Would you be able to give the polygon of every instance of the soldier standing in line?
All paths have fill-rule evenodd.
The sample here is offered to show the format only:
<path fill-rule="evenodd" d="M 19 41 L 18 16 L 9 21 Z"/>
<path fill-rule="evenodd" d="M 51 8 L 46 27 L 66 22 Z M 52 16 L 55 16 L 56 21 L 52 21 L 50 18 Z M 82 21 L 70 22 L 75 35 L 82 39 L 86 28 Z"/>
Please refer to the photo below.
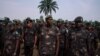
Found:
<path fill-rule="evenodd" d="M 3 35 L 4 33 L 3 22 L 0 22 L 0 56 L 2 55 L 3 49 L 3 37 L 4 39 Z"/>
<path fill-rule="evenodd" d="M 36 31 L 31 19 L 27 19 L 26 22 L 26 27 L 22 30 L 24 30 L 23 33 L 24 45 L 24 50 L 25 56 L 32 56 L 33 54 L 33 46 L 34 48 L 36 44 L 36 40 L 37 36 L 36 38 L 36 32 L 34 31 Z"/>
<path fill-rule="evenodd" d="M 70 21 L 69 23 L 67 22 L 67 25 L 65 25 L 66 26 L 66 40 L 65 40 L 65 47 L 66 47 L 66 51 L 65 52 L 66 52 L 66 56 L 71 56 L 72 53 L 71 53 L 71 48 L 70 47 L 71 46 L 71 42 L 70 41 L 71 41 L 69 37 L 69 31 L 72 31 L 75 30 L 75 22 L 74 21 Z M 69 26 L 70 26 L 70 27 Z M 69 27 L 69 28 L 68 27 Z"/>
<path fill-rule="evenodd" d="M 9 27 L 7 28 L 10 29 L 6 31 L 4 39 L 6 41 L 4 43 L 3 56 L 18 56 L 16 54 L 19 43 L 20 35 L 18 32 L 17 30 L 16 32 L 15 24 L 11 23 L 8 24 Z"/>
<path fill-rule="evenodd" d="M 40 56 L 58 56 L 59 46 L 59 35 L 58 28 L 52 24 L 52 20 L 53 20 L 51 16 L 47 16 L 49 17 L 46 17 L 46 24 L 43 26 L 41 28 L 39 32 L 40 32 L 39 35 L 39 52 Z"/>
<path fill-rule="evenodd" d="M 60 42 L 59 51 L 59 55 L 57 56 L 66 56 L 65 53 L 65 44 L 66 36 L 67 32 L 66 34 L 66 28 L 65 28 L 63 20 L 59 19 L 57 22 L 57 26 L 59 29 L 60 34 L 59 38 Z"/>
<path fill-rule="evenodd" d="M 89 56 L 95 56 L 95 53 L 98 41 L 98 37 L 96 36 L 98 36 L 92 25 L 88 26 L 88 29 L 87 29 L 89 33 L 88 38 L 88 43 L 87 41 L 88 45 L 88 50 Z"/>
<path fill-rule="evenodd" d="M 69 37 L 70 49 L 72 54 L 69 56 L 88 56 L 87 51 L 87 39 L 88 35 L 87 31 L 82 28 L 82 23 L 83 25 L 82 21 L 83 23 L 83 19 L 80 15 L 79 17 L 76 17 L 74 21 L 75 21 L 75 29 L 69 31 L 69 35 L 68 39 Z"/>
<path fill-rule="evenodd" d="M 22 39 L 22 28 L 21 21 L 19 20 L 14 20 L 15 27 L 16 33 L 17 31 L 20 36 L 19 43 L 17 47 L 15 48 L 17 48 L 16 55 L 17 56 L 19 56 L 20 52 L 20 47 Z"/>

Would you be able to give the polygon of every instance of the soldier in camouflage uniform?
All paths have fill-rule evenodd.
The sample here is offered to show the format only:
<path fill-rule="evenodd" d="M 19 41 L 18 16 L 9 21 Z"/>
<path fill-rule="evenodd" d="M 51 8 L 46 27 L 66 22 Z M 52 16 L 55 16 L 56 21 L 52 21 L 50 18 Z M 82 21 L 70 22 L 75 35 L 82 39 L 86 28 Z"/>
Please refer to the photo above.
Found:
<path fill-rule="evenodd" d="M 66 56 L 72 56 L 71 50 L 70 46 L 71 48 L 71 44 L 69 34 L 70 34 L 69 31 L 71 31 L 75 30 L 75 22 L 73 21 L 72 21 L 67 24 L 71 26 L 70 27 L 68 26 L 67 25 L 66 32 L 66 38 L 65 42 L 66 52 Z M 69 28 L 68 29 L 68 27 L 69 27 Z"/>
<path fill-rule="evenodd" d="M 64 56 L 65 54 L 65 46 L 66 34 L 67 34 L 66 29 L 64 25 L 64 24 L 63 20 L 59 19 L 57 22 L 57 27 L 59 28 L 60 36 L 59 37 L 60 41 L 59 52 L 59 56 Z"/>
<path fill-rule="evenodd" d="M 17 47 L 15 48 L 17 48 L 16 55 L 17 56 L 19 56 L 20 52 L 20 47 L 22 39 L 22 28 L 21 21 L 19 20 L 13 20 L 15 25 L 15 29 L 18 33 L 20 36 L 20 38 L 18 42 L 19 42 Z"/>
<path fill-rule="evenodd" d="M 75 29 L 71 29 L 69 32 L 69 36 L 68 39 L 69 37 L 70 49 L 72 54 L 69 56 L 87 56 L 88 55 L 87 52 L 87 38 L 88 34 L 87 36 L 87 31 L 82 28 L 82 25 L 83 19 L 80 15 L 79 17 L 75 18 Z"/>
<path fill-rule="evenodd" d="M 0 56 L 2 55 L 3 49 L 3 37 L 4 31 L 3 26 L 3 22 L 0 22 Z"/>
<path fill-rule="evenodd" d="M 32 56 L 33 52 L 33 47 L 35 47 L 36 41 L 35 42 L 36 36 L 35 32 L 36 34 L 35 30 L 36 31 L 34 26 L 33 25 L 31 18 L 30 20 L 29 18 L 26 22 L 26 27 L 22 30 L 24 30 L 23 33 L 24 37 L 23 35 L 24 43 L 24 48 L 25 56 Z"/>
<path fill-rule="evenodd" d="M 8 27 L 9 25 L 8 29 L 10 29 L 6 31 L 4 41 L 5 39 L 4 45 L 3 56 L 18 56 L 16 54 L 19 42 L 20 37 L 20 33 L 19 35 L 18 31 L 16 31 L 15 26 L 13 23 L 9 23 Z"/>
<path fill-rule="evenodd" d="M 89 56 L 95 56 L 95 53 L 98 41 L 97 34 L 92 25 L 88 26 L 88 29 L 87 29 L 89 33 L 88 38 L 88 50 Z"/>
<path fill-rule="evenodd" d="M 52 25 L 52 17 L 50 16 L 49 15 L 46 19 L 46 24 L 45 25 L 41 27 L 39 35 L 39 50 L 40 56 L 57 56 L 58 55 L 59 45 L 59 38 L 58 34 L 59 36 L 58 28 Z"/>

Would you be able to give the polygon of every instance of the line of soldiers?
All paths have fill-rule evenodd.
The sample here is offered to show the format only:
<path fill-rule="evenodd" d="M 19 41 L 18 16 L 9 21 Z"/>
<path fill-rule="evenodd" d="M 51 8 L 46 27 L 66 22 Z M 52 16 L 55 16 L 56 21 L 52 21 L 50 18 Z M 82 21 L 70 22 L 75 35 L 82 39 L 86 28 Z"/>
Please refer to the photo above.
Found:
<path fill-rule="evenodd" d="M 86 26 L 83 24 L 83 17 L 80 16 L 76 17 L 74 21 L 68 23 L 68 21 L 63 22 L 62 20 L 59 20 L 55 23 L 53 23 L 53 19 L 52 16 L 48 16 L 45 18 L 45 22 L 39 22 L 39 21 L 36 23 L 32 20 L 29 18 L 27 18 L 22 24 L 21 22 L 17 20 L 10 21 L 7 23 L 6 21 L 5 25 L 4 25 L 0 23 L 0 56 L 19 56 L 20 52 L 20 45 L 23 41 L 24 45 L 24 52 L 25 56 L 30 56 L 34 55 L 35 53 L 33 54 L 33 50 L 36 48 L 39 52 L 38 51 L 39 55 L 40 56 L 94 56 L 99 55 L 96 53 L 100 53 L 98 51 L 100 46 L 98 45 L 99 41 L 99 37 L 97 32 L 92 25 Z M 7 20 L 9 19 L 7 18 L 6 18 Z"/>

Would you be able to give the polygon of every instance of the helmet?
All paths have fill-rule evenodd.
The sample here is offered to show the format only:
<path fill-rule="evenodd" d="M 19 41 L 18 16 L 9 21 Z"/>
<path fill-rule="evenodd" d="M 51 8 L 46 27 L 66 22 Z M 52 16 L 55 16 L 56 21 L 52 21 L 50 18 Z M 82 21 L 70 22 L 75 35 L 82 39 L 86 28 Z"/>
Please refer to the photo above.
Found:
<path fill-rule="evenodd" d="M 79 16 L 75 18 L 74 22 L 77 23 L 82 23 L 83 21 L 83 17 Z"/>

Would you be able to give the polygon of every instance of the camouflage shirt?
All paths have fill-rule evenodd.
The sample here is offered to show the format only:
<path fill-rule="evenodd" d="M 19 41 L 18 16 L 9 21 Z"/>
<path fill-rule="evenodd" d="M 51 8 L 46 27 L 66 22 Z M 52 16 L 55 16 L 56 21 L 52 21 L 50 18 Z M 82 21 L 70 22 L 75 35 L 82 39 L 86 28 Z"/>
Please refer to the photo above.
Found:
<path fill-rule="evenodd" d="M 75 29 L 76 30 L 71 30 L 69 33 L 70 46 L 71 50 L 74 55 L 79 56 L 77 55 L 81 56 L 81 54 L 84 56 L 86 54 L 87 50 L 87 39 L 88 35 L 86 31 L 82 29 L 81 30 Z"/>
<path fill-rule="evenodd" d="M 35 34 L 35 29 L 33 28 L 27 28 L 25 29 L 24 30 L 24 41 L 25 45 L 30 46 L 28 45 L 33 45 L 34 44 Z"/>
<path fill-rule="evenodd" d="M 40 54 L 55 54 L 56 50 L 56 44 L 58 31 L 58 28 L 54 26 L 50 27 L 43 26 L 41 29 L 41 32 L 39 38 L 39 48 Z"/>
<path fill-rule="evenodd" d="M 16 31 L 12 32 L 7 32 L 5 38 L 4 47 L 5 51 L 4 49 L 5 53 L 12 54 L 15 50 L 17 40 L 19 40 L 20 36 L 20 34 Z"/>
<path fill-rule="evenodd" d="M 60 40 L 60 47 L 64 48 L 65 46 L 65 41 L 67 36 L 65 35 L 67 35 L 66 28 L 61 28 L 59 29 L 60 33 L 60 38 L 59 36 Z"/>
<path fill-rule="evenodd" d="M 94 31 L 90 32 L 89 31 L 88 40 L 88 47 L 89 51 L 92 51 L 90 52 L 95 51 L 96 46 L 98 46 L 96 44 L 96 42 L 97 44 L 96 39 L 99 39 L 97 37 L 97 33 Z"/>

